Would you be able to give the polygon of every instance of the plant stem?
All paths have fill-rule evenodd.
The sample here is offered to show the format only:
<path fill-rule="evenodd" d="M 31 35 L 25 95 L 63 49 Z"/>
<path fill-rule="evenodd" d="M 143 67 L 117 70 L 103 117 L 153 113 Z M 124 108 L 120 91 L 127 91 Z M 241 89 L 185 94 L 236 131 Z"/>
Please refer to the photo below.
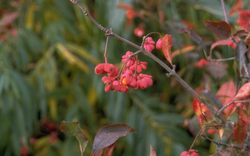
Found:
<path fill-rule="evenodd" d="M 225 19 L 225 20 L 228 24 L 228 21 L 227 12 L 226 12 L 224 0 L 221 0 L 222 7 Z"/>
<path fill-rule="evenodd" d="M 112 32 L 112 29 L 108 29 L 102 26 L 93 18 L 91 16 L 86 9 L 81 6 L 78 2 L 77 0 L 71 0 L 72 3 L 76 4 L 91 21 L 101 30 L 105 32 L 106 35 L 113 36 L 118 39 L 140 50 L 146 55 L 148 56 L 155 61 L 160 65 L 166 70 L 168 71 L 170 75 L 171 75 L 180 83 L 190 92 L 198 99 L 199 99 L 201 103 L 202 103 L 216 116 L 227 126 L 228 125 L 230 130 L 232 131 L 233 130 L 233 126 L 229 124 L 227 124 L 227 120 L 220 114 L 206 101 L 193 90 L 176 72 L 169 67 L 162 61 L 154 55 L 143 48 L 128 40 Z M 221 1 L 224 2 L 223 0 Z"/>

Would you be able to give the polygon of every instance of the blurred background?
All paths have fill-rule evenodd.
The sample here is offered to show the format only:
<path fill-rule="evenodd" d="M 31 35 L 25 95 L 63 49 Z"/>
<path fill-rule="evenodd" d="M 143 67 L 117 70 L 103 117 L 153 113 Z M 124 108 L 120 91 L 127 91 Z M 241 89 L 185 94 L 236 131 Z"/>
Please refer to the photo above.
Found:
<path fill-rule="evenodd" d="M 94 137 L 100 128 L 105 125 L 117 123 L 126 123 L 138 132 L 136 134 L 132 133 L 117 141 L 113 155 L 126 156 L 141 156 L 148 155 L 151 143 L 158 156 L 178 156 L 183 150 L 188 150 L 200 128 L 192 108 L 193 95 L 187 91 L 175 80 L 166 76 L 166 71 L 155 62 L 142 54 L 138 56 L 140 60 L 148 62 L 148 68 L 145 73 L 153 76 L 154 85 L 143 90 L 130 89 L 128 93 L 111 92 L 105 93 L 101 76 L 94 73 L 94 69 L 97 64 L 105 61 L 103 57 L 106 39 L 105 34 L 94 25 L 85 16 L 78 7 L 67 0 L 0 0 L 0 116 L 0 156 L 65 156 L 80 155 L 77 138 L 66 135 L 59 130 L 60 121 L 78 121 L 90 141 L 84 155 L 90 155 Z M 221 84 L 234 78 L 233 61 L 219 64 L 198 62 L 205 57 L 201 48 L 191 40 L 188 34 L 177 32 L 183 28 L 193 28 L 202 38 L 207 47 L 219 39 L 202 23 L 207 20 L 218 21 L 224 19 L 220 1 L 216 0 L 157 0 L 153 1 L 147 0 L 78 0 L 101 25 L 107 28 L 112 28 L 115 33 L 139 45 L 141 44 L 142 36 L 154 31 L 163 35 L 168 34 L 172 35 L 173 41 L 173 62 L 176 66 L 176 72 L 193 88 L 198 92 L 207 88 L 215 94 Z M 121 66 L 121 56 L 128 51 L 136 52 L 136 49 L 110 36 L 107 55 L 108 62 Z M 198 150 L 200 155 L 212 154 L 215 148 L 212 144 L 204 139 L 200 138 L 195 142 L 194 148 Z M 215 49 L 214 57 L 229 57 L 234 56 L 234 50 L 226 45 Z M 240 29 L 236 22 L 238 14 L 229 17 L 230 24 L 234 30 Z M 168 64 L 162 52 L 158 50 L 151 52 Z M 226 0 L 226 6 L 227 12 L 233 4 L 235 0 Z M 244 1 L 244 9 L 250 8 L 249 2 Z M 153 38 L 156 42 L 160 36 L 153 34 Z M 213 134 L 209 137 L 219 137 Z"/>

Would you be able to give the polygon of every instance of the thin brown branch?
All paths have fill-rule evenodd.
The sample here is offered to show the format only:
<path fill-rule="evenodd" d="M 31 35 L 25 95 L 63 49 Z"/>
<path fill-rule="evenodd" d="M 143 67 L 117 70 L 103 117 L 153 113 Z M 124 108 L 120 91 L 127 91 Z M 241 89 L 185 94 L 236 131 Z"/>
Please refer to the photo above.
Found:
<path fill-rule="evenodd" d="M 104 53 L 105 63 L 107 63 L 107 50 L 109 38 L 109 36 L 107 36 L 106 40 L 105 49 Z"/>
<path fill-rule="evenodd" d="M 250 99 L 246 99 L 248 100 L 236 100 L 238 101 L 234 100 L 228 103 L 218 111 L 218 114 L 220 114 L 228 107 L 233 104 L 240 103 L 246 103 L 250 102 Z"/>
<path fill-rule="evenodd" d="M 218 114 L 216 110 L 206 101 L 193 90 L 176 72 L 169 67 L 162 61 L 154 55 L 141 47 L 126 39 L 114 33 L 108 29 L 102 26 L 94 19 L 91 16 L 87 11 L 87 10 L 80 5 L 77 0 L 71 0 L 71 2 L 77 5 L 83 12 L 98 28 L 106 33 L 106 35 L 109 34 L 107 35 L 113 36 L 118 39 L 140 50 L 146 55 L 155 61 L 171 74 L 173 76 L 174 76 L 177 81 L 182 84 L 184 88 L 185 88 L 190 92 L 198 99 L 199 99 L 201 103 L 202 103 L 215 115 L 226 125 L 229 125 L 229 129 L 232 130 L 233 130 L 233 126 L 229 123 L 230 124 L 227 124 L 227 120 L 220 114 Z"/>
<path fill-rule="evenodd" d="M 205 135 L 203 135 L 201 136 L 213 143 L 217 145 L 218 146 L 224 146 L 238 149 L 241 149 L 241 147 L 237 145 L 233 145 L 224 143 L 219 141 L 216 141 L 212 139 Z M 249 151 L 249 149 L 245 149 L 248 151 Z"/>
<path fill-rule="evenodd" d="M 228 58 L 222 59 L 213 59 L 210 57 L 209 56 L 208 60 L 214 62 L 221 62 L 226 61 L 235 60 L 235 57 Z"/>

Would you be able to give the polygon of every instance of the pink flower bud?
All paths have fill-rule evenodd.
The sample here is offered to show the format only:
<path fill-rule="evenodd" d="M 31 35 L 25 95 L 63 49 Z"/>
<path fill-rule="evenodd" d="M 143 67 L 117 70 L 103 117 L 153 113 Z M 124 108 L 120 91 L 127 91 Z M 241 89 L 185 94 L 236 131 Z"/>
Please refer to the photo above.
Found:
<path fill-rule="evenodd" d="M 156 44 L 156 48 L 159 50 L 160 49 L 162 49 L 162 39 L 159 39 Z"/>

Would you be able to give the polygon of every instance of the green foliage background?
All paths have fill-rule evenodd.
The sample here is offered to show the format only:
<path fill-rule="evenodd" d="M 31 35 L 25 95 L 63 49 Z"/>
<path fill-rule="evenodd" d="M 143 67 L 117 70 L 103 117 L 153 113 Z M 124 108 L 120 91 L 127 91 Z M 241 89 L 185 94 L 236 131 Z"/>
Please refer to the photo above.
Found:
<path fill-rule="evenodd" d="M 156 63 L 142 54 L 140 59 L 148 62 L 147 74 L 153 75 L 154 85 L 144 90 L 137 90 L 131 89 L 127 94 L 115 92 L 104 92 L 104 85 L 101 80 L 101 76 L 95 75 L 94 68 L 98 63 L 104 62 L 103 54 L 105 46 L 105 34 L 92 24 L 79 9 L 67 0 L 34 0 L 10 1 L 0 0 L 1 11 L 18 12 L 19 15 L 12 25 L 18 33 L 16 38 L 6 33 L 7 39 L 0 42 L 0 121 L 1 125 L 0 132 L 0 154 L 5 156 L 20 155 L 20 147 L 28 145 L 29 155 L 37 156 L 80 155 L 80 151 L 77 140 L 60 132 L 59 127 L 61 121 L 78 121 L 90 141 L 86 150 L 86 155 L 90 155 L 93 139 L 98 130 L 104 125 L 116 123 L 126 123 L 138 132 L 134 134 L 129 134 L 124 138 L 118 140 L 113 155 L 129 156 L 133 155 L 140 156 L 149 154 L 149 143 L 156 151 L 158 156 L 168 155 L 177 156 L 184 150 L 188 150 L 194 138 L 194 133 L 188 130 L 188 126 L 184 124 L 184 119 L 192 118 L 196 124 L 193 128 L 199 131 L 199 126 L 192 110 L 192 104 L 193 96 L 172 78 L 165 77 L 166 72 Z M 174 43 L 172 51 L 180 49 L 183 45 L 194 44 L 186 34 L 179 34 L 177 29 L 183 27 L 183 20 L 191 22 L 195 25 L 195 30 L 207 43 L 215 42 L 215 36 L 202 23 L 206 20 L 225 20 L 219 0 L 195 0 L 163 1 L 159 0 L 154 2 L 146 1 L 120 0 L 80 0 L 79 2 L 90 12 L 101 25 L 107 28 L 112 28 L 115 33 L 139 45 L 142 39 L 133 35 L 133 31 L 141 22 L 146 24 L 146 33 L 157 31 L 163 35 L 167 33 L 172 35 Z M 177 72 L 184 80 L 194 88 L 204 86 L 205 80 L 210 79 L 210 89 L 215 93 L 220 85 L 234 77 L 232 68 L 222 77 L 218 77 L 201 68 L 192 66 L 204 57 L 198 46 L 194 51 L 174 57 L 173 63 L 177 65 Z M 108 61 L 121 66 L 121 57 L 127 51 L 135 51 L 134 48 L 116 39 L 111 37 L 108 47 Z M 125 10 L 117 8 L 117 4 L 130 4 L 143 13 L 143 18 L 136 17 L 130 27 L 126 29 L 126 19 Z M 50 141 L 51 133 L 41 123 L 45 118 L 49 118 L 51 123 L 56 123 L 58 136 L 55 144 Z M 210 143 L 200 138 L 195 144 L 195 149 L 199 150 L 200 155 L 209 155 Z M 232 56 L 234 52 L 231 48 L 226 46 L 220 49 L 222 55 L 226 57 Z M 163 23 L 159 23 L 158 14 L 159 10 L 163 11 L 165 17 Z M 152 52 L 164 61 L 165 59 L 161 51 Z M 228 0 L 226 6 L 228 11 L 234 0 Z M 234 25 L 237 15 L 229 18 L 230 22 Z M 30 138 L 36 138 L 35 144 L 30 144 Z M 158 36 L 154 35 L 153 39 L 158 40 Z M 17 6 L 12 3 L 18 2 Z M 232 67 L 233 63 L 228 64 Z"/>

